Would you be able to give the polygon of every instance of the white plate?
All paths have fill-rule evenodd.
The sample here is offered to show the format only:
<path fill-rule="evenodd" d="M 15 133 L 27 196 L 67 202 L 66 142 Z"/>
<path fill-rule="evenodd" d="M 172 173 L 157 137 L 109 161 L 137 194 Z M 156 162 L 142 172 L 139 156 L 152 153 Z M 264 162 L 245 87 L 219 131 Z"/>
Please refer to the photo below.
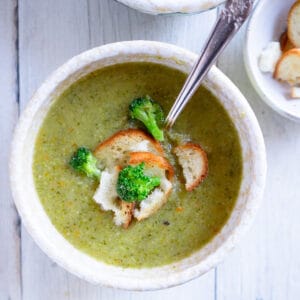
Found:
<path fill-rule="evenodd" d="M 300 122 L 300 100 L 293 99 L 289 96 L 290 90 L 288 85 L 277 81 L 272 78 L 272 74 L 262 73 L 258 66 L 258 58 L 261 52 L 267 45 L 271 41 L 278 41 L 281 34 L 287 27 L 287 16 L 290 8 L 295 1 L 296 0 L 261 0 L 250 20 L 246 36 L 246 41 L 244 51 L 244 58 L 248 75 L 254 87 L 264 101 L 277 112 L 284 116 L 296 121 Z"/>

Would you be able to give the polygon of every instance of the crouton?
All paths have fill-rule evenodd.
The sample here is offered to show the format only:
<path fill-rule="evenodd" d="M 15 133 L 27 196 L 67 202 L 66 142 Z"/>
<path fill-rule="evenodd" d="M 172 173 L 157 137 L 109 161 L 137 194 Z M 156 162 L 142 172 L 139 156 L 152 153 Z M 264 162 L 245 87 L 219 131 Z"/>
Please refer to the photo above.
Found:
<path fill-rule="evenodd" d="M 137 129 L 126 129 L 118 132 L 106 140 L 99 144 L 96 148 L 94 152 L 95 157 L 99 160 L 102 165 L 109 168 L 113 168 L 116 164 L 117 165 L 123 166 L 127 164 L 128 157 L 128 153 L 136 150 L 141 151 L 146 151 L 151 152 L 155 154 L 161 155 L 165 154 L 159 142 L 156 141 L 151 137 L 145 133 L 141 130 Z"/>
<path fill-rule="evenodd" d="M 281 35 L 279 40 L 280 46 L 280 48 L 283 53 L 291 49 L 295 48 L 295 47 L 289 39 L 287 33 L 287 31 L 284 31 Z"/>
<path fill-rule="evenodd" d="M 102 171 L 101 175 L 100 184 L 93 197 L 96 203 L 98 203 L 104 211 L 114 211 L 114 223 L 118 226 L 122 226 L 127 229 L 132 219 L 133 214 L 134 204 L 123 201 L 119 199 L 116 189 L 117 182 L 119 173 L 121 168 L 117 166 L 111 170 L 107 170 Z"/>
<path fill-rule="evenodd" d="M 269 72 L 273 73 L 275 69 L 276 64 L 282 53 L 281 51 L 279 42 L 270 42 L 262 51 L 258 61 L 259 67 L 262 72 Z"/>
<path fill-rule="evenodd" d="M 152 167 L 156 169 L 163 170 L 167 172 L 167 178 L 171 181 L 174 175 L 174 170 L 172 166 L 168 161 L 166 158 L 159 156 L 149 152 L 131 152 L 129 155 L 129 164 L 132 165 L 138 164 L 144 161 L 147 166 L 148 171 L 149 173 L 149 167 Z"/>
<path fill-rule="evenodd" d="M 296 1 L 291 8 L 289 12 L 288 19 L 288 37 L 289 39 L 293 44 L 296 48 L 300 48 L 300 1 Z"/>
<path fill-rule="evenodd" d="M 93 198 L 96 202 L 97 203 L 101 205 L 102 209 L 106 211 L 111 210 L 115 212 L 115 211 L 119 210 L 117 203 L 118 193 L 117 195 L 116 187 L 119 171 L 119 169 L 120 168 L 116 167 L 110 171 L 106 169 L 102 171 L 99 186 L 95 193 Z"/>
<path fill-rule="evenodd" d="M 279 80 L 288 82 L 289 84 L 293 85 L 299 83 L 300 83 L 300 49 L 291 49 L 282 55 L 282 56 L 277 63 L 274 74 L 274 77 Z"/>
<path fill-rule="evenodd" d="M 145 174 L 151 176 L 157 176 L 161 178 L 161 182 L 159 187 L 155 188 L 152 192 L 147 198 L 140 202 L 139 207 L 134 210 L 134 217 L 139 221 L 147 218 L 159 210 L 167 201 L 171 191 L 172 187 L 171 181 L 174 175 L 174 171 L 172 167 L 166 158 L 147 152 L 131 152 L 130 155 L 129 164 L 134 165 L 139 164 L 143 162 L 145 163 Z"/>
<path fill-rule="evenodd" d="M 131 222 L 132 221 L 135 204 L 134 202 L 130 203 L 122 200 L 120 200 L 120 212 L 118 213 L 118 217 L 115 219 L 122 220 L 122 225 L 124 229 L 127 229 Z"/>
<path fill-rule="evenodd" d="M 206 177 L 208 173 L 208 161 L 207 156 L 205 152 L 199 145 L 189 142 L 182 145 L 175 147 L 174 152 L 178 159 L 179 163 L 183 169 L 183 173 L 185 180 L 185 187 L 187 191 L 191 191 L 197 187 Z"/>
<path fill-rule="evenodd" d="M 172 187 L 172 183 L 165 178 L 164 177 L 161 184 L 162 188 L 156 188 L 147 198 L 142 201 L 141 201 L 139 209 L 138 208 L 134 210 L 134 217 L 139 221 L 140 221 L 149 217 L 158 211 L 167 201 L 171 191 Z"/>

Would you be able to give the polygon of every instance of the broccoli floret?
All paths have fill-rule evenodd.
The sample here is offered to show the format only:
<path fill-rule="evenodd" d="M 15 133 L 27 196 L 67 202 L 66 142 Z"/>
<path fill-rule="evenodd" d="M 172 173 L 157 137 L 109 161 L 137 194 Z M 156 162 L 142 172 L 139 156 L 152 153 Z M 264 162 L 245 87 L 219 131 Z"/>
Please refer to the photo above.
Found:
<path fill-rule="evenodd" d="M 133 100 L 129 106 L 130 115 L 132 118 L 140 120 L 146 127 L 156 140 L 160 141 L 164 141 L 164 134 L 162 128 L 164 121 L 164 113 L 161 106 L 153 100 L 148 96 L 145 97 L 137 98 Z"/>
<path fill-rule="evenodd" d="M 69 163 L 72 167 L 73 169 L 85 174 L 89 177 L 97 179 L 101 178 L 100 177 L 101 172 L 97 167 L 97 159 L 95 158 L 90 150 L 84 147 L 80 147 L 74 154 L 71 159 Z"/>
<path fill-rule="evenodd" d="M 146 164 L 142 163 L 136 166 L 128 166 L 120 171 L 117 183 L 117 192 L 120 198 L 125 201 L 129 202 L 140 201 L 144 200 L 150 193 L 154 188 L 160 185 L 160 177 L 152 177 L 144 175 L 144 168 Z"/>

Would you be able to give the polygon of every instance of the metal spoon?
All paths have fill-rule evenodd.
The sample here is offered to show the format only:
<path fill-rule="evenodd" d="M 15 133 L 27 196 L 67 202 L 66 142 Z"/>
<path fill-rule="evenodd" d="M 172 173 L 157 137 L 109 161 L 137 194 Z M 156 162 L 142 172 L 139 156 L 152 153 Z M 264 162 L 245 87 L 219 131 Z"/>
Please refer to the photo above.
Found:
<path fill-rule="evenodd" d="M 204 77 L 210 69 L 218 57 L 247 18 L 252 9 L 254 0 L 227 0 L 225 6 L 221 12 L 214 28 L 200 57 L 193 67 L 193 68 L 186 81 L 180 93 L 172 107 L 165 121 L 165 126 L 167 129 L 171 128 L 183 109 L 200 85 Z"/>

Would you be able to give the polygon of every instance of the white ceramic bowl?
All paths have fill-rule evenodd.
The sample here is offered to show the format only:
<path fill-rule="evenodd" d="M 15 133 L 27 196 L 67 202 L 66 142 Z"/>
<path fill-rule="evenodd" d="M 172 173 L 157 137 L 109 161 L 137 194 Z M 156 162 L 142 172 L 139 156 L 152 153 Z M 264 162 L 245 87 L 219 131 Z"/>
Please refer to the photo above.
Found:
<path fill-rule="evenodd" d="M 211 9 L 226 1 L 224 0 L 116 0 L 130 7 L 145 13 L 153 14 L 157 15 L 158 14 L 162 14 L 181 13 L 186 14 L 193 13 L 197 13 Z"/>
<path fill-rule="evenodd" d="M 271 74 L 262 73 L 258 66 L 258 59 L 262 51 L 270 41 L 278 41 L 281 35 L 287 29 L 287 18 L 288 12 L 295 0 L 273 0 L 271 1 L 261 1 L 252 16 L 248 26 L 244 50 L 244 58 L 247 72 L 251 82 L 258 93 L 266 104 L 282 115 L 292 120 L 300 122 L 300 100 L 291 99 L 289 95 L 290 91 L 289 86 L 274 79 Z"/>
<path fill-rule="evenodd" d="M 145 269 L 129 269 L 108 265 L 93 258 L 76 249 L 55 229 L 43 208 L 36 192 L 33 179 L 32 169 L 33 153 L 36 136 L 53 100 L 74 82 L 92 71 L 113 64 L 142 61 L 158 63 L 175 68 L 188 73 L 197 58 L 193 53 L 169 44 L 146 41 L 134 41 L 111 44 L 92 49 L 73 58 L 54 72 L 43 84 L 34 95 L 21 117 L 14 136 L 10 163 L 11 179 L 11 186 L 15 203 L 25 226 L 36 242 L 45 253 L 61 266 L 76 275 L 93 283 L 131 290 L 147 290 L 164 288 L 180 284 L 196 277 L 208 271 L 221 261 L 227 252 L 234 246 L 241 235 L 251 223 L 263 193 L 266 169 L 265 149 L 262 134 L 256 119 L 246 100 L 240 92 L 226 76 L 216 68 L 212 68 L 205 81 L 205 86 L 214 93 L 228 112 L 235 125 L 239 135 L 242 147 L 243 163 L 243 177 L 240 191 L 237 202 L 229 220 L 218 235 L 203 248 L 190 256 L 180 261 L 161 267 Z"/>

